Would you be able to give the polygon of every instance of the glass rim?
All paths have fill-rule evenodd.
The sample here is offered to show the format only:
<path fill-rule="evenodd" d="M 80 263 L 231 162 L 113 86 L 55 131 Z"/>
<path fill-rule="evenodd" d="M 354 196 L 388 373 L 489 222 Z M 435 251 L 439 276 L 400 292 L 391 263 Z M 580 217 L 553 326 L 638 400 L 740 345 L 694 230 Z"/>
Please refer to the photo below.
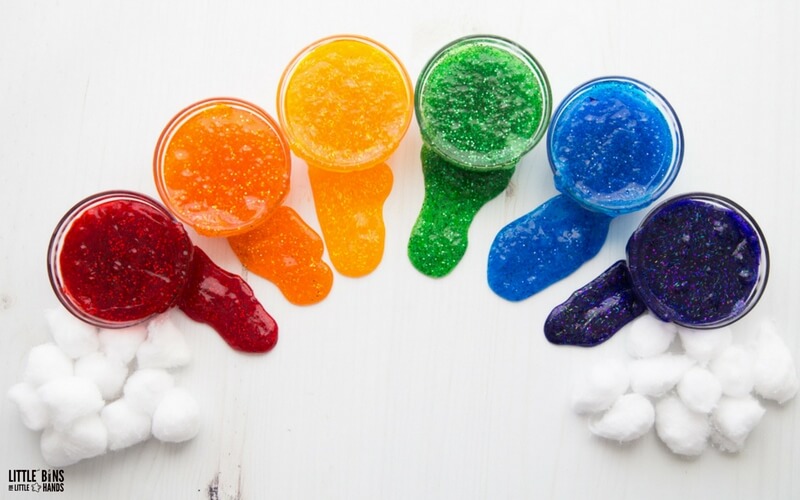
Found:
<path fill-rule="evenodd" d="M 266 124 L 273 131 L 281 145 L 285 160 L 283 165 L 291 176 L 291 152 L 286 137 L 277 121 L 262 108 L 244 99 L 233 97 L 211 97 L 193 103 L 185 107 L 171 118 L 160 134 L 155 147 L 153 159 L 153 172 L 156 188 L 161 199 L 168 210 L 180 221 L 196 230 L 200 234 L 213 237 L 226 237 L 244 233 L 256 227 L 266 221 L 270 216 L 273 209 L 281 204 L 288 197 L 290 180 L 286 182 L 286 187 L 274 203 L 258 218 L 246 222 L 235 228 L 221 230 L 213 227 L 200 227 L 195 221 L 181 213 L 169 194 L 164 177 L 164 161 L 167 149 L 173 137 L 187 121 L 203 111 L 220 104 L 227 105 L 251 113 Z"/>
<path fill-rule="evenodd" d="M 347 172 L 367 169 L 384 162 L 397 150 L 411 124 L 413 112 L 414 88 L 408 72 L 398 56 L 385 45 L 367 36 L 352 34 L 336 34 L 321 38 L 307 45 L 294 56 L 284 69 L 279 80 L 276 98 L 276 107 L 278 121 L 285 135 L 290 148 L 297 156 L 312 165 L 329 170 Z M 322 46 L 341 41 L 353 41 L 365 44 L 379 51 L 395 66 L 406 90 L 406 113 L 403 126 L 399 132 L 395 143 L 380 154 L 366 161 L 350 161 L 331 164 L 328 159 L 311 153 L 307 148 L 300 146 L 289 122 L 285 107 L 285 98 L 292 79 L 299 64 L 312 52 Z"/>
<path fill-rule="evenodd" d="M 743 207 L 729 198 L 721 195 L 705 192 L 691 192 L 670 197 L 651 209 L 639 224 L 626 245 L 626 255 L 634 287 L 637 295 L 651 311 L 650 302 L 662 303 L 651 293 L 641 291 L 648 289 L 640 281 L 635 271 L 630 265 L 630 259 L 631 251 L 630 242 L 635 234 L 664 209 L 667 205 L 684 200 L 695 200 L 729 209 L 742 219 L 753 231 L 758 241 L 760 249 L 760 256 L 758 264 L 758 275 L 757 280 L 746 299 L 744 308 L 733 316 L 709 323 L 689 323 L 671 318 L 667 320 L 683 327 L 700 330 L 720 328 L 732 324 L 746 316 L 756 305 L 762 297 L 769 279 L 770 269 L 769 248 L 765 237 L 761 228 L 753 216 Z"/>
<path fill-rule="evenodd" d="M 137 201 L 149 206 L 158 211 L 172 221 L 179 223 L 170 211 L 154 199 L 141 193 L 127 190 L 107 190 L 89 196 L 79 201 L 66 211 L 57 224 L 52 234 L 48 245 L 47 256 L 47 265 L 48 277 L 52 290 L 63 307 L 75 317 L 89 324 L 102 328 L 117 329 L 129 327 L 145 322 L 160 313 L 155 313 L 143 318 L 127 321 L 110 321 L 90 314 L 79 307 L 69 297 L 65 290 L 61 277 L 60 253 L 64 239 L 77 219 L 88 210 L 103 203 L 113 200 L 121 199 Z M 187 258 L 192 259 L 191 255 Z"/>
<path fill-rule="evenodd" d="M 636 211 L 647 207 L 660 197 L 671 187 L 682 167 L 685 146 L 682 126 L 677 114 L 671 104 L 663 95 L 650 85 L 632 77 L 616 75 L 610 75 L 590 79 L 570 90 L 554 111 L 546 141 L 548 162 L 554 175 L 559 175 L 559 169 L 553 159 L 553 133 L 556 123 L 568 107 L 584 92 L 598 83 L 613 82 L 619 82 L 633 85 L 646 94 L 653 104 L 658 108 L 668 125 L 673 139 L 673 157 L 667 171 L 658 184 L 656 188 L 648 190 L 648 194 L 643 201 L 620 206 L 612 204 L 587 201 L 574 188 L 574 182 L 563 185 L 567 194 L 578 203 L 590 210 L 603 213 L 612 217 Z"/>
<path fill-rule="evenodd" d="M 513 168 L 520 159 L 537 145 L 545 135 L 551 121 L 552 107 L 552 92 L 549 80 L 544 69 L 537 59 L 522 45 L 506 37 L 490 34 L 472 34 L 455 39 L 438 49 L 434 54 L 425 64 L 417 79 L 414 95 L 414 106 L 416 118 L 423 141 L 427 144 L 438 154 L 450 162 L 470 170 L 485 170 L 497 168 Z M 486 43 L 505 50 L 517 57 L 530 68 L 538 84 L 542 94 L 542 118 L 536 130 L 527 143 L 523 151 L 509 161 L 498 164 L 486 162 L 467 164 L 460 158 L 448 153 L 430 136 L 423 122 L 424 116 L 422 112 L 422 99 L 430 74 L 444 56 L 455 47 L 473 43 Z"/>

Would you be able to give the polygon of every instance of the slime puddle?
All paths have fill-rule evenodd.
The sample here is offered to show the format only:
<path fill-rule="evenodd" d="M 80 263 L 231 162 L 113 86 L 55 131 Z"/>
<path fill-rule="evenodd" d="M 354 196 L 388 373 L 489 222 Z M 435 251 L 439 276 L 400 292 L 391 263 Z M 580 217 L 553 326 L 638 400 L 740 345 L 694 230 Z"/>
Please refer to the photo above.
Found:
<path fill-rule="evenodd" d="M 623 77 L 609 77 L 590 81 L 572 91 L 556 109 L 548 135 L 548 155 L 557 189 L 564 194 L 556 196 L 528 214 L 510 223 L 499 232 L 490 249 L 487 268 L 487 281 L 494 292 L 505 299 L 516 301 L 525 299 L 567 276 L 597 254 L 606 238 L 611 218 L 643 208 L 661 196 L 671 184 L 679 171 L 682 160 L 683 142 L 680 124 L 672 109 L 662 96 L 643 83 Z M 541 234 L 531 234 L 531 228 L 538 228 Z"/>
<path fill-rule="evenodd" d="M 366 170 L 352 173 L 340 173 L 312 167 L 309 168 L 309 176 L 315 202 L 317 216 L 325 239 L 328 245 L 328 251 L 331 261 L 339 272 L 346 276 L 357 277 L 368 274 L 379 265 L 384 252 L 385 228 L 382 213 L 383 204 L 391 192 L 393 180 L 391 169 L 384 163 Z"/>
<path fill-rule="evenodd" d="M 416 114 L 424 144 L 421 154 L 426 191 L 422 209 L 409 239 L 408 252 L 410 261 L 422 273 L 432 277 L 440 277 L 449 273 L 460 261 L 466 250 L 468 229 L 477 211 L 506 188 L 520 158 L 537 144 L 543 135 L 550 117 L 550 89 L 545 74 L 532 56 L 514 42 L 491 36 L 474 36 L 457 40 L 441 49 L 426 65 L 417 81 Z"/>
<path fill-rule="evenodd" d="M 468 230 L 475 216 L 482 206 L 505 190 L 515 169 L 503 169 L 495 171 L 469 171 L 454 165 L 435 153 L 428 146 L 422 145 L 421 158 L 425 183 L 425 195 L 422 208 L 415 224 L 412 229 L 408 245 L 408 256 L 413 265 L 422 273 L 432 277 L 442 277 L 452 271 L 465 254 L 468 242 Z"/>
<path fill-rule="evenodd" d="M 319 235 L 308 226 L 292 208 L 282 206 L 275 209 L 273 214 L 265 223 L 246 233 L 228 238 L 231 247 L 244 266 L 277 285 L 288 300 L 295 304 L 302 305 L 315 303 L 327 296 L 332 286 L 333 275 L 329 267 L 322 261 L 323 243 Z"/>
<path fill-rule="evenodd" d="M 768 278 L 769 262 L 766 242 L 758 226 L 749 214 L 736 204 L 722 197 L 704 193 L 694 193 L 673 198 L 654 208 L 628 240 L 627 261 L 620 261 L 587 286 L 577 291 L 565 302 L 554 309 L 547 319 L 544 328 L 546 337 L 553 343 L 586 346 L 593 346 L 606 340 L 641 313 L 648 310 L 660 319 L 693 329 L 719 328 L 735 322 L 752 309 L 761 297 Z"/>
<path fill-rule="evenodd" d="M 193 319 L 210 324 L 230 346 L 237 350 L 258 353 L 270 351 L 277 342 L 278 326 L 255 298 L 250 288 L 242 279 L 219 268 L 198 248 L 193 246 L 184 228 L 162 207 L 146 196 L 126 191 L 114 191 L 95 195 L 84 200 L 71 209 L 59 223 L 52 237 L 48 254 L 48 270 L 52 287 L 62 304 L 75 316 L 89 323 L 106 328 L 121 328 L 140 323 L 176 305 Z"/>
<path fill-rule="evenodd" d="M 308 163 L 308 172 L 318 217 L 332 263 L 339 273 L 356 278 L 371 273 L 379 264 L 384 252 L 385 230 L 382 209 L 392 187 L 393 177 L 386 161 L 399 145 L 411 121 L 413 92 L 408 74 L 400 62 L 388 49 L 369 38 L 347 35 L 326 38 L 313 43 L 298 54 L 286 68 L 279 84 L 278 116 L 293 152 Z"/>
<path fill-rule="evenodd" d="M 176 217 L 204 235 L 229 237 L 234 250 L 248 269 L 273 282 L 290 302 L 297 304 L 313 304 L 325 298 L 330 291 L 332 280 L 328 266 L 321 260 L 322 250 L 317 248 L 318 235 L 292 210 L 290 215 L 280 206 L 289 190 L 291 162 L 289 148 L 276 122 L 260 108 L 241 100 L 220 98 L 201 101 L 180 112 L 167 126 L 159 139 L 155 154 L 154 171 L 157 187 L 163 201 Z M 244 241 L 253 246 L 252 250 L 243 248 Z"/>

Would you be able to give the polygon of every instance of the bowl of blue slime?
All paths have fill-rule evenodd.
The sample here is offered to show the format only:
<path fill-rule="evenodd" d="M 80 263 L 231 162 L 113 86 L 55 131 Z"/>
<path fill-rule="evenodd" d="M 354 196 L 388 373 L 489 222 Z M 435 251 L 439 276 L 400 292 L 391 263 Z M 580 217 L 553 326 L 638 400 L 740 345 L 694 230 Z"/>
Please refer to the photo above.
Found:
<path fill-rule="evenodd" d="M 718 328 L 738 320 L 753 308 L 763 293 L 769 273 L 768 249 L 763 234 L 754 219 L 741 207 L 727 198 L 705 193 L 693 193 L 672 198 L 649 213 L 627 242 L 627 261 L 634 290 L 650 311 L 662 320 L 697 329 Z"/>
<path fill-rule="evenodd" d="M 635 79 L 624 77 L 602 77 L 585 83 L 574 90 L 562 101 L 553 116 L 547 138 L 547 151 L 557 190 L 568 195 L 585 208 L 611 216 L 632 212 L 645 207 L 664 193 L 670 186 L 679 172 L 683 154 L 683 136 L 681 126 L 673 109 L 663 96 L 647 85 Z"/>

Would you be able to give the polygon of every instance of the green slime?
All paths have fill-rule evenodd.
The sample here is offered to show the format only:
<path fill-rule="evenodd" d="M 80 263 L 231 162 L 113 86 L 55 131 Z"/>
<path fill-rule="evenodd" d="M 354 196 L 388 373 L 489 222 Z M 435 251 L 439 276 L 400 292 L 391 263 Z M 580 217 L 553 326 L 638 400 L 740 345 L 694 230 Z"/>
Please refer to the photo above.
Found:
<path fill-rule="evenodd" d="M 412 230 L 408 245 L 408 256 L 414 267 L 424 274 L 433 277 L 442 277 L 452 271 L 465 254 L 468 242 L 468 231 L 472 221 L 480 208 L 505 190 L 514 172 L 514 167 L 496 170 L 478 171 L 466 170 L 444 159 L 424 144 L 421 151 L 421 158 L 425 183 L 425 196 L 419 216 Z"/>

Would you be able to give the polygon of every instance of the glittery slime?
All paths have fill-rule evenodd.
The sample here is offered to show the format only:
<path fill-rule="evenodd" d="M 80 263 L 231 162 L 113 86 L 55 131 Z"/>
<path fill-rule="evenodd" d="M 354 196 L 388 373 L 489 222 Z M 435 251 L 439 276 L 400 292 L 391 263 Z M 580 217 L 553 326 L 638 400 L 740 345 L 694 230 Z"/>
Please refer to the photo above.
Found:
<path fill-rule="evenodd" d="M 548 136 L 548 155 L 555 178 L 556 187 L 589 209 L 605 213 L 612 216 L 641 209 L 660 196 L 672 183 L 679 170 L 683 152 L 681 128 L 669 104 L 655 91 L 643 83 L 625 77 L 608 77 L 587 82 L 572 92 L 556 110 Z"/>
<path fill-rule="evenodd" d="M 398 59 L 387 49 L 369 38 L 348 35 L 325 38 L 312 44 L 297 55 L 285 70 L 279 86 L 278 115 L 293 152 L 309 163 L 309 176 L 318 217 L 333 265 L 342 274 L 353 277 L 365 275 L 374 270 L 381 261 L 384 249 L 385 231 L 382 209 L 392 187 L 393 178 L 390 168 L 384 163 L 399 145 L 411 121 L 413 92 L 409 76 Z"/>
<path fill-rule="evenodd" d="M 551 100 L 549 84 L 544 73 L 534 58 L 518 45 L 502 38 L 487 36 L 474 36 L 457 40 L 443 48 L 430 60 L 418 79 L 415 106 L 424 145 L 421 155 L 426 190 L 422 208 L 409 240 L 408 253 L 412 264 L 422 273 L 434 277 L 445 276 L 457 265 L 466 251 L 468 229 L 478 210 L 505 189 L 521 156 L 534 147 L 543 135 L 550 117 Z"/>
<path fill-rule="evenodd" d="M 488 254 L 487 279 L 493 291 L 505 299 L 515 301 L 527 298 L 569 275 L 598 253 L 606 238 L 611 217 L 639 209 L 651 203 L 671 185 L 681 166 L 683 146 L 682 132 L 677 116 L 664 98 L 645 84 L 626 77 L 605 77 L 587 82 L 571 92 L 557 108 L 548 135 L 548 154 L 557 189 L 565 194 L 554 197 L 530 213 L 510 223 L 498 233 Z"/>
<path fill-rule="evenodd" d="M 591 346 L 606 340 L 627 323 L 647 309 L 663 320 L 696 329 L 722 327 L 739 319 L 754 307 L 764 290 L 768 275 L 768 253 L 765 240 L 754 220 L 741 207 L 722 197 L 703 193 L 693 193 L 672 198 L 653 209 L 630 238 L 627 247 L 627 263 L 621 260 L 587 286 L 577 291 L 565 302 L 554 309 L 546 320 L 544 331 L 549 341 L 559 344 Z"/>
<path fill-rule="evenodd" d="M 424 142 L 449 161 L 465 168 L 478 170 L 511 167 L 541 139 L 549 120 L 551 103 L 549 84 L 544 73 L 531 55 L 514 43 L 497 37 L 477 36 L 458 40 L 442 49 L 427 65 L 417 81 L 416 101 L 417 117 Z"/>
<path fill-rule="evenodd" d="M 163 201 L 179 219 L 191 226 L 201 234 L 209 236 L 227 236 L 244 232 L 261 223 L 268 217 L 271 210 L 283 200 L 289 188 L 290 166 L 289 151 L 275 122 L 261 110 L 247 102 L 231 99 L 214 99 L 195 104 L 182 112 L 167 126 L 156 149 L 155 168 L 156 184 Z"/>
<path fill-rule="evenodd" d="M 289 148 L 276 122 L 260 108 L 241 100 L 227 98 L 202 101 L 191 106 L 177 115 L 162 133 L 155 155 L 155 173 L 158 190 L 168 207 L 181 219 L 205 235 L 228 236 L 232 247 L 247 268 L 276 284 L 287 299 L 296 304 L 311 304 L 321 300 L 330 292 L 332 276 L 327 264 L 321 261 L 322 244 L 318 235 L 291 209 L 284 209 L 280 205 L 288 191 L 291 165 Z"/>
<path fill-rule="evenodd" d="M 115 191 L 93 195 L 77 205 L 61 220 L 53 235 L 48 254 L 48 270 L 53 288 L 57 296 L 68 310 L 81 319 L 95 325 L 110 328 L 119 328 L 139 323 L 176 305 L 195 320 L 210 324 L 231 347 L 241 351 L 262 353 L 271 350 L 277 342 L 278 328 L 274 320 L 257 301 L 248 285 L 241 278 L 219 268 L 198 248 L 193 246 L 184 228 L 162 207 L 146 196 L 126 191 Z"/>

